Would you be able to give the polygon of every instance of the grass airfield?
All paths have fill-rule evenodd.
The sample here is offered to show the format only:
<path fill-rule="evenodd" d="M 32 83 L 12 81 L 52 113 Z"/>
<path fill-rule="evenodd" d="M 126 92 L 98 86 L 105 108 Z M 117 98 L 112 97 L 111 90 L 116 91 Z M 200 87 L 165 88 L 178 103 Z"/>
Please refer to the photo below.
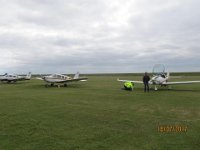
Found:
<path fill-rule="evenodd" d="M 4 84 L 0 83 L 0 150 L 65 150 L 74 150 L 78 149 L 83 150 L 140 150 L 147 149 L 162 150 L 167 149 L 180 150 L 198 150 L 200 146 L 200 84 L 180 85 L 172 86 L 171 90 L 163 88 L 156 91 L 152 90 L 148 93 L 143 93 L 143 85 L 136 84 L 134 91 L 127 91 L 123 90 L 123 83 L 117 82 L 116 78 L 124 79 L 141 80 L 141 76 L 129 74 L 119 74 L 117 75 L 90 75 L 88 82 L 77 82 L 61 88 L 53 87 L 45 88 L 43 81 L 32 79 L 31 81 L 19 82 L 15 84 Z M 171 131 L 169 132 L 161 132 L 157 129 L 161 126 L 186 126 L 188 131 L 180 132 Z M 181 74 L 182 78 L 173 79 L 174 81 L 189 80 L 200 80 L 200 73 L 187 75 Z"/>

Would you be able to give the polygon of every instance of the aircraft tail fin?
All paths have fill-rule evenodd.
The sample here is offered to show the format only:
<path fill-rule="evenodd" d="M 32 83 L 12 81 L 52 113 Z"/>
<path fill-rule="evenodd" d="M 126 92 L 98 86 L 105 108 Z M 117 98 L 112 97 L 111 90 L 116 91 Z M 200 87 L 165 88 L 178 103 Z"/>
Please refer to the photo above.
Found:
<path fill-rule="evenodd" d="M 79 77 L 79 72 L 78 72 L 74 75 L 73 79 L 78 79 Z"/>
<path fill-rule="evenodd" d="M 31 79 L 31 75 L 32 75 L 30 71 L 26 76 L 26 79 L 29 80 Z"/>

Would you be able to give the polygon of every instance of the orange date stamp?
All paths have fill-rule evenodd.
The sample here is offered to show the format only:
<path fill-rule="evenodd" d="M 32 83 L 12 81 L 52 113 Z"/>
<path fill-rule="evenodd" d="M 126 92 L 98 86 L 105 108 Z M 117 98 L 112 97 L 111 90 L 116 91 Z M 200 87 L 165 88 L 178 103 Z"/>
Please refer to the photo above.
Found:
<path fill-rule="evenodd" d="M 166 133 L 167 132 L 187 132 L 188 128 L 186 125 L 159 125 L 158 128 L 158 132 Z"/>

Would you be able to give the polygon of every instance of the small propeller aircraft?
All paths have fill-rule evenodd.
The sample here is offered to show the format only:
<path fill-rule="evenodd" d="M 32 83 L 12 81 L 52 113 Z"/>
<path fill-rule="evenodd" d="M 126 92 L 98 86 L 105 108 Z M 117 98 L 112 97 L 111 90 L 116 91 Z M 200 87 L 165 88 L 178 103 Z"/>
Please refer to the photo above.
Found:
<path fill-rule="evenodd" d="M 53 74 L 48 76 L 44 76 L 36 78 L 37 79 L 45 81 L 47 84 L 44 86 L 48 87 L 49 86 L 48 83 L 50 83 L 50 86 L 54 86 L 54 84 L 58 84 L 58 87 L 60 87 L 60 84 L 64 84 L 65 88 L 67 85 L 67 83 L 77 81 L 87 81 L 88 78 L 83 77 L 79 77 L 79 72 L 78 72 L 74 75 L 73 79 L 72 77 L 60 74 Z"/>
<path fill-rule="evenodd" d="M 30 72 L 25 76 L 21 76 L 13 74 L 9 74 L 5 73 L 3 76 L 0 76 L 0 81 L 3 82 L 7 82 L 8 83 L 20 81 L 29 80 L 31 79 L 31 72 Z"/>
<path fill-rule="evenodd" d="M 200 81 L 185 81 L 173 82 L 169 82 L 169 79 L 171 79 L 169 71 L 168 73 L 165 72 L 165 68 L 164 65 L 160 64 L 156 64 L 153 68 L 153 75 L 149 82 L 149 85 L 153 85 L 155 90 L 158 90 L 157 86 L 164 86 L 166 87 L 170 85 L 185 84 L 189 84 L 200 83 Z M 117 79 L 117 81 L 123 82 L 127 82 L 136 83 L 143 84 L 143 81 L 137 81 L 127 80 L 123 80 Z"/>

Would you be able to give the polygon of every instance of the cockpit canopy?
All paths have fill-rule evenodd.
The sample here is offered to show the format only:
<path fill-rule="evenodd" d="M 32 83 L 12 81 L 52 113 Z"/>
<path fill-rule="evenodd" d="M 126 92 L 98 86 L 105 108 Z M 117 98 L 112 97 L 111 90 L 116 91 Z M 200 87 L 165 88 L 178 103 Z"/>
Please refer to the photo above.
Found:
<path fill-rule="evenodd" d="M 52 74 L 51 77 L 53 78 L 64 79 L 65 80 L 71 78 L 69 77 L 64 75 L 58 74 Z"/>
<path fill-rule="evenodd" d="M 156 64 L 155 66 L 154 64 L 153 70 L 152 74 L 153 72 L 153 75 L 161 75 L 165 74 L 165 66 L 162 64 Z"/>
<path fill-rule="evenodd" d="M 17 76 L 17 75 L 10 74 L 6 74 L 5 77 L 14 78 L 18 77 Z"/>

